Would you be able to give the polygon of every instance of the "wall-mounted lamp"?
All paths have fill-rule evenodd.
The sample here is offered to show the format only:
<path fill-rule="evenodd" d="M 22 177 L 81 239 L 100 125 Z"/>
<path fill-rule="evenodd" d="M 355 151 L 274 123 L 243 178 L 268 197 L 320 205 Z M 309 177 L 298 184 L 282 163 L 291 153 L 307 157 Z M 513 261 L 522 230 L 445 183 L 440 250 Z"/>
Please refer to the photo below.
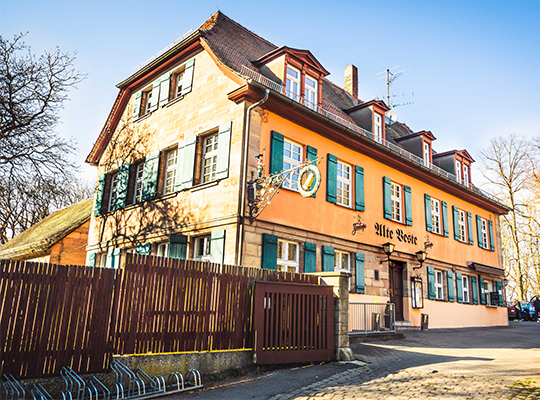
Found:
<path fill-rule="evenodd" d="M 423 250 L 421 250 L 415 253 L 416 257 L 420 264 L 421 265 L 417 267 L 413 267 L 413 270 L 419 269 L 421 268 L 423 263 L 426 259 L 427 257 L 427 253 Z"/>
<path fill-rule="evenodd" d="M 504 287 L 507 287 L 508 283 L 508 279 L 504 278 L 506 279 L 503 279 L 502 284 L 503 282 Z"/>
<path fill-rule="evenodd" d="M 393 243 L 387 242 L 382 245 L 383 250 L 386 255 L 387 255 L 388 259 L 387 261 L 389 262 L 390 261 L 390 257 L 394 250 L 395 246 Z"/>

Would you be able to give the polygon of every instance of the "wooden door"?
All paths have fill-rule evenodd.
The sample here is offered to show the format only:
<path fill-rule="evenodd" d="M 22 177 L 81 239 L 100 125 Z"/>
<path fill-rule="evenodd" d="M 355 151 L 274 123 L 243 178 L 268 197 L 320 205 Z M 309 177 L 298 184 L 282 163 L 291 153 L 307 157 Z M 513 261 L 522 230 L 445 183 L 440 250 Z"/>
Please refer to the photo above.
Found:
<path fill-rule="evenodd" d="M 399 262 L 391 261 L 389 270 L 390 290 L 389 289 L 390 297 L 390 302 L 395 304 L 395 317 L 396 321 L 403 321 L 403 264 Z"/>

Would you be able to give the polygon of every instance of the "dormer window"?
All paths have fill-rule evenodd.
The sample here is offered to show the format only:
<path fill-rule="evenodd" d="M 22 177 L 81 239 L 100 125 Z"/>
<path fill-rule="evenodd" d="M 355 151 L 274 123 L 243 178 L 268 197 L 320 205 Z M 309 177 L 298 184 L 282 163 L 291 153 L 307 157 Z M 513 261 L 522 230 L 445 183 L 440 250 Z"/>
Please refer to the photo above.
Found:
<path fill-rule="evenodd" d="M 463 184 L 468 187 L 469 187 L 469 169 L 467 165 L 464 165 L 463 168 Z"/>
<path fill-rule="evenodd" d="M 430 166 L 430 147 L 429 143 L 425 142 L 424 143 L 423 160 L 424 166 L 425 166 L 429 168 Z"/>
<path fill-rule="evenodd" d="M 456 161 L 456 180 L 458 183 L 462 183 L 462 166 L 460 161 Z"/>
<path fill-rule="evenodd" d="M 316 110 L 317 106 L 317 87 L 318 83 L 313 79 L 307 76 L 305 76 L 305 89 L 304 93 L 305 99 L 305 105 L 310 108 L 314 110 Z"/>
<path fill-rule="evenodd" d="M 299 101 L 300 97 L 300 71 L 297 70 L 287 65 L 286 89 L 286 95 L 295 101 Z"/>
<path fill-rule="evenodd" d="M 374 140 L 380 143 L 382 143 L 382 119 L 380 115 L 375 113 L 374 116 L 374 123 L 373 130 Z"/>

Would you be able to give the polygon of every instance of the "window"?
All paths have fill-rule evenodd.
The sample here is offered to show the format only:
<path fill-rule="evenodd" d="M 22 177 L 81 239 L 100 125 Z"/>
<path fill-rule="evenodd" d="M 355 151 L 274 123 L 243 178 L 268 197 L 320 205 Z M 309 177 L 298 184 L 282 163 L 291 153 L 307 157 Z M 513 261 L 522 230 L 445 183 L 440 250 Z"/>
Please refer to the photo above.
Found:
<path fill-rule="evenodd" d="M 483 248 L 488 250 L 489 246 L 487 226 L 487 222 L 486 220 L 482 218 L 481 221 L 481 233 L 483 241 Z"/>
<path fill-rule="evenodd" d="M 391 219 L 397 222 L 402 222 L 402 189 L 400 185 L 393 182 L 391 182 Z"/>
<path fill-rule="evenodd" d="M 440 220 L 441 222 L 440 213 L 440 201 L 432 198 L 431 201 L 431 205 L 432 227 L 432 232 L 437 234 L 441 234 L 441 225 Z"/>
<path fill-rule="evenodd" d="M 458 210 L 459 216 L 458 220 L 459 232 L 459 240 L 463 242 L 466 242 L 467 238 L 466 229 L 466 224 L 465 220 L 466 216 L 464 211 L 460 210 Z"/>
<path fill-rule="evenodd" d="M 299 273 L 299 247 L 298 243 L 280 240 L 278 240 L 277 249 L 277 269 L 281 271 L 288 272 L 292 272 Z"/>
<path fill-rule="evenodd" d="M 178 151 L 176 149 L 168 151 L 166 154 L 165 163 L 164 183 L 164 187 L 163 194 L 167 194 L 171 193 L 175 191 L 175 183 L 177 163 L 178 162 L 177 157 Z"/>
<path fill-rule="evenodd" d="M 436 299 L 441 300 L 445 299 L 444 298 L 444 289 L 443 272 L 441 271 L 435 271 L 435 283 L 436 295 Z"/>
<path fill-rule="evenodd" d="M 469 290 L 469 280 L 468 276 L 464 276 L 462 277 L 463 297 L 463 302 L 466 303 L 470 303 Z"/>
<path fill-rule="evenodd" d="M 182 96 L 183 81 L 184 73 L 184 69 L 180 70 L 182 71 L 178 71 L 172 74 L 171 81 L 171 85 L 169 99 L 172 100 L 178 97 Z"/>
<path fill-rule="evenodd" d="M 217 132 L 215 134 L 207 136 L 203 138 L 202 158 L 201 179 L 201 183 L 204 183 L 212 181 L 216 179 L 216 173 L 218 154 L 218 140 L 219 136 Z"/>
<path fill-rule="evenodd" d="M 460 161 L 456 161 L 456 180 L 458 183 L 462 183 L 462 176 L 461 163 Z"/>
<path fill-rule="evenodd" d="M 373 132 L 374 136 L 374 140 L 380 143 L 382 143 L 382 125 L 381 120 L 382 122 L 381 116 L 377 114 L 374 114 L 374 127 Z"/>
<path fill-rule="evenodd" d="M 168 243 L 161 243 L 157 245 L 156 251 L 156 255 L 162 257 L 168 257 Z"/>
<path fill-rule="evenodd" d="M 337 204 L 349 207 L 351 206 L 351 167 L 348 165 L 337 161 L 337 196 L 336 200 Z"/>
<path fill-rule="evenodd" d="M 379 281 L 380 279 L 380 277 L 379 270 L 374 270 L 374 279 L 375 281 Z"/>
<path fill-rule="evenodd" d="M 291 67 L 287 66 L 286 87 L 286 95 L 296 101 L 298 101 L 300 97 L 300 71 L 297 70 Z"/>
<path fill-rule="evenodd" d="M 428 143 L 426 142 L 424 142 L 424 155 L 423 159 L 424 165 L 425 166 L 429 168 L 430 166 L 430 147 Z"/>
<path fill-rule="evenodd" d="M 137 164 L 135 171 L 135 179 L 133 191 L 133 205 L 142 201 L 142 190 L 144 175 L 144 162 L 140 162 L 142 163 Z"/>
<path fill-rule="evenodd" d="M 334 259 L 334 270 L 337 271 L 341 270 L 350 271 L 350 257 L 349 253 L 344 252 L 336 250 L 335 252 Z M 350 284 L 351 279 L 349 277 L 348 282 L 348 290 L 350 290 L 351 286 L 351 282 Z"/>
<path fill-rule="evenodd" d="M 284 139 L 283 162 L 283 170 L 287 170 L 301 165 L 302 155 L 302 147 L 294 143 Z M 299 175 L 299 170 L 297 169 L 288 175 L 283 182 L 282 187 L 290 189 L 297 191 L 298 189 L 297 183 Z"/>
<path fill-rule="evenodd" d="M 305 105 L 310 108 L 314 110 L 317 108 L 317 81 L 314 80 L 309 77 L 305 76 L 305 90 L 304 94 L 305 98 Z"/>
<path fill-rule="evenodd" d="M 111 176 L 110 186 L 109 193 L 109 199 L 107 211 L 112 211 L 114 207 L 116 199 L 117 191 L 118 174 L 116 173 L 112 175 Z"/>
<path fill-rule="evenodd" d="M 201 236 L 195 238 L 194 245 L 194 249 L 193 258 L 196 260 L 210 261 L 211 247 L 210 245 L 211 241 L 211 235 L 205 235 Z"/>
<path fill-rule="evenodd" d="M 152 98 L 152 93 L 153 91 L 151 86 L 150 88 L 144 91 L 143 90 L 141 104 L 140 116 L 144 116 L 145 114 L 149 113 L 151 108 L 153 99 Z"/>
<path fill-rule="evenodd" d="M 463 184 L 468 187 L 469 185 L 469 170 L 468 166 L 464 165 L 463 168 Z"/>

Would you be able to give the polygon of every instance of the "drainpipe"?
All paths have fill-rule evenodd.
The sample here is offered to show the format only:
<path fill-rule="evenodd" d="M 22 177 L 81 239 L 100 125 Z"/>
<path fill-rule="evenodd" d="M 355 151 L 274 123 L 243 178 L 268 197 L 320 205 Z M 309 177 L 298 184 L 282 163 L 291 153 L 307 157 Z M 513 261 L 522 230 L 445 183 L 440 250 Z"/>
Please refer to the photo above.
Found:
<path fill-rule="evenodd" d="M 245 196 L 247 181 L 247 173 L 249 157 L 250 121 L 251 115 L 251 111 L 255 108 L 267 101 L 270 92 L 270 88 L 266 88 L 264 97 L 259 101 L 246 109 L 244 140 L 243 159 L 243 167 L 240 191 L 240 214 L 239 212 L 240 222 L 237 236 L 238 244 L 238 249 L 236 265 L 242 265 L 242 258 L 244 237 L 245 213 Z M 248 84 L 252 81 L 249 79 Z"/>

